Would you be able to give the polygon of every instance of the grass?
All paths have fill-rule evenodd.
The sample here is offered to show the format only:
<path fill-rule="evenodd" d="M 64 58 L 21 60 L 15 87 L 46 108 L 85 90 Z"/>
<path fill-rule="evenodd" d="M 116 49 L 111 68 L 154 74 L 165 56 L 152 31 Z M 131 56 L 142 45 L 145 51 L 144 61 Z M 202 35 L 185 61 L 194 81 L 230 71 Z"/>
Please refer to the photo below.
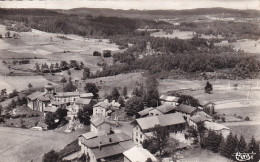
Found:
<path fill-rule="evenodd" d="M 190 161 L 195 162 L 219 162 L 217 161 L 226 162 L 231 162 L 231 160 L 225 158 L 216 153 L 210 152 L 209 150 L 199 149 L 189 149 L 191 150 L 182 151 L 181 154 L 185 157 L 182 159 L 180 159 L 180 162 L 186 162 Z"/>
<path fill-rule="evenodd" d="M 53 149 L 56 151 L 58 151 L 65 147 L 69 143 L 70 143 L 79 137 L 82 133 L 81 131 L 77 131 L 69 133 L 62 133 L 55 130 L 47 131 L 34 131 L 26 129 L 14 128 L 4 127 L 0 127 L 0 144 L 1 142 L 0 149 L 1 161 L 11 161 L 9 162 L 18 161 L 42 161 L 42 157 L 44 153 L 48 152 Z"/>
<path fill-rule="evenodd" d="M 258 125 L 241 125 L 237 126 L 227 126 L 231 128 L 231 132 L 234 134 L 237 134 L 238 137 L 240 137 L 240 135 L 243 135 L 246 141 L 249 142 L 252 136 L 254 136 L 256 140 L 256 141 L 260 142 L 260 126 Z"/>

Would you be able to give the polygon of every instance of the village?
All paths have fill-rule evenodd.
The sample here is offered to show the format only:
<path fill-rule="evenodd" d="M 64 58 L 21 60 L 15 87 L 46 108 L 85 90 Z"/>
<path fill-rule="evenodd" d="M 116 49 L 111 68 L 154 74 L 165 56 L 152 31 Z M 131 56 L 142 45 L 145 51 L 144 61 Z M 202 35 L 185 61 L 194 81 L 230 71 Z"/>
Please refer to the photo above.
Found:
<path fill-rule="evenodd" d="M 191 106 L 191 100 L 186 100 L 181 102 L 181 98 L 176 96 L 170 96 L 166 94 L 162 94 L 157 102 L 158 107 L 147 107 L 145 102 L 140 104 L 136 101 L 129 103 L 130 98 L 136 98 L 138 94 L 138 89 L 129 94 L 125 88 L 121 94 L 116 90 L 111 94 L 113 99 L 96 98 L 97 93 L 75 91 L 71 92 L 57 92 L 55 86 L 49 84 L 43 87 L 43 91 L 37 91 L 33 92 L 26 97 L 27 101 L 27 107 L 35 112 L 41 112 L 46 125 L 38 124 L 28 129 L 36 131 L 49 131 L 49 129 L 54 129 L 61 126 L 65 127 L 64 132 L 68 133 L 72 132 L 85 125 L 90 125 L 89 131 L 79 135 L 74 148 L 62 156 L 61 160 L 74 161 L 80 159 L 84 159 L 91 162 L 106 161 L 111 161 L 115 160 L 128 162 L 143 161 L 163 161 L 165 162 L 183 158 L 183 155 L 177 153 L 180 151 L 200 147 L 201 140 L 202 136 L 198 135 L 203 133 L 205 137 L 209 134 L 213 132 L 225 139 L 230 135 L 230 128 L 219 123 L 211 116 L 215 114 L 214 103 L 210 102 L 206 103 L 200 100 L 198 107 Z M 137 107 L 132 116 L 127 115 L 125 109 L 130 104 L 133 110 Z M 56 152 L 53 150 L 45 154 L 43 158 L 51 157 Z M 155 138 L 160 138 L 161 142 L 150 145 Z M 119 99 L 119 96 L 124 99 Z"/>

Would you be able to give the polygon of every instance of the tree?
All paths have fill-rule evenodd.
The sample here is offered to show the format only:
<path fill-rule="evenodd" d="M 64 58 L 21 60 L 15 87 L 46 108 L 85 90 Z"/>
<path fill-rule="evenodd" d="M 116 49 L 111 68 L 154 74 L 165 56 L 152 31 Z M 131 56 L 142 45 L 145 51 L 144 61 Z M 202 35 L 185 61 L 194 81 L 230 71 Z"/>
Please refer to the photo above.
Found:
<path fill-rule="evenodd" d="M 65 118 L 67 115 L 68 110 L 67 109 L 59 108 L 58 108 L 55 113 L 55 117 L 58 119 L 60 120 L 58 121 L 65 121 L 66 119 Z"/>
<path fill-rule="evenodd" d="M 204 86 L 205 93 L 211 93 L 213 91 L 213 87 L 209 82 L 208 80 L 205 87 Z"/>
<path fill-rule="evenodd" d="M 99 96 L 98 91 L 99 93 L 99 90 L 95 83 L 86 83 L 85 88 L 84 86 L 84 90 L 88 93 L 92 93 L 95 99 L 97 99 Z"/>
<path fill-rule="evenodd" d="M 158 83 L 155 77 L 149 77 L 148 79 L 147 77 L 146 84 L 146 91 L 147 89 L 146 94 L 147 106 L 150 107 L 155 107 L 160 105 L 159 100 L 158 84 Z"/>
<path fill-rule="evenodd" d="M 5 96 L 7 94 L 7 90 L 6 89 L 2 89 L 1 92 L 1 96 Z"/>
<path fill-rule="evenodd" d="M 205 147 L 206 148 L 213 152 L 217 153 L 219 150 L 219 148 L 223 138 L 222 135 L 220 135 L 216 133 L 215 132 L 210 130 L 208 133 L 207 137 L 205 139 L 204 137 L 203 143 Z"/>
<path fill-rule="evenodd" d="M 117 101 L 120 95 L 119 91 L 118 91 L 117 87 L 114 87 L 111 93 L 112 99 L 116 101 Z"/>
<path fill-rule="evenodd" d="M 69 69 L 67 72 L 69 76 L 71 75 L 71 71 Z"/>
<path fill-rule="evenodd" d="M 231 159 L 233 154 L 234 152 L 235 154 L 236 145 L 235 141 L 231 132 L 230 133 L 229 135 L 228 135 L 226 140 L 225 143 L 223 143 L 220 149 L 220 154 L 225 157 Z"/>
<path fill-rule="evenodd" d="M 162 152 L 164 148 L 166 148 L 169 137 L 169 132 L 167 128 L 166 127 L 162 127 L 159 125 L 155 125 L 153 134 L 154 138 L 157 148 L 159 151 L 160 158 L 162 156 Z"/>
<path fill-rule="evenodd" d="M 51 151 L 45 154 L 44 154 L 43 158 L 43 162 L 57 162 L 61 159 L 59 159 L 59 154 L 57 153 L 53 150 L 51 150 Z"/>
<path fill-rule="evenodd" d="M 252 161 L 254 162 L 258 162 L 260 158 L 259 157 L 259 152 L 260 154 L 259 148 L 259 144 L 257 144 L 255 139 L 253 135 L 249 143 L 248 144 L 246 151 L 248 153 L 253 153 L 251 152 L 255 153 L 255 154 Z"/>
<path fill-rule="evenodd" d="M 127 96 L 127 88 L 125 86 L 123 89 L 122 95 L 126 98 Z"/>
<path fill-rule="evenodd" d="M 14 89 L 12 93 L 9 93 L 9 98 L 14 98 L 12 97 L 18 96 L 18 91 Z"/>
<path fill-rule="evenodd" d="M 68 67 L 68 63 L 65 61 L 61 61 L 60 64 L 60 68 L 63 69 L 67 69 Z"/>
<path fill-rule="evenodd" d="M 109 50 L 104 50 L 103 53 L 103 57 L 111 57 L 111 51 Z"/>
<path fill-rule="evenodd" d="M 31 83 L 29 83 L 28 86 L 29 90 L 33 87 Z"/>
<path fill-rule="evenodd" d="M 44 122 L 46 122 L 44 123 L 48 125 L 48 129 L 52 129 L 56 128 L 55 118 L 56 120 L 55 114 L 51 112 L 47 112 L 45 118 Z"/>
<path fill-rule="evenodd" d="M 83 123 L 85 125 L 89 125 L 90 123 L 90 115 L 91 115 L 90 111 L 91 111 L 93 107 L 92 106 L 88 106 L 86 107 L 82 108 L 84 109 L 80 108 L 77 115 L 80 122 L 81 123 Z"/>
<path fill-rule="evenodd" d="M 136 115 L 138 112 L 143 110 L 144 108 L 142 98 L 135 96 L 132 97 L 127 101 L 125 106 L 126 108 L 126 113 L 131 116 L 134 115 Z"/>
<path fill-rule="evenodd" d="M 71 77 L 70 77 L 68 82 L 63 89 L 65 93 L 66 92 L 72 92 L 76 90 L 77 88 L 72 82 L 72 81 Z"/>
<path fill-rule="evenodd" d="M 67 83 L 67 80 L 64 76 L 61 80 L 62 85 L 63 83 L 63 87 L 64 89 L 64 84 Z"/>
<path fill-rule="evenodd" d="M 35 65 L 36 73 L 39 73 L 41 71 L 40 68 L 39 64 L 37 62 Z"/>
<path fill-rule="evenodd" d="M 93 56 L 101 56 L 101 53 L 97 51 L 94 51 L 93 54 Z"/>
<path fill-rule="evenodd" d="M 81 79 L 85 80 L 85 79 L 89 78 L 91 73 L 90 74 L 90 69 L 86 67 L 85 67 L 83 71 L 83 78 Z"/>
<path fill-rule="evenodd" d="M 118 99 L 118 103 L 122 106 L 120 107 L 124 107 L 125 105 L 125 101 L 123 97 L 121 95 Z"/>
<path fill-rule="evenodd" d="M 242 134 L 240 137 L 240 139 L 237 146 L 237 151 L 242 152 L 240 153 L 244 153 L 246 151 L 246 147 L 247 145 L 243 136 Z"/>
<path fill-rule="evenodd" d="M 5 37 L 10 38 L 11 36 L 11 35 L 10 31 L 7 31 L 5 35 Z"/>

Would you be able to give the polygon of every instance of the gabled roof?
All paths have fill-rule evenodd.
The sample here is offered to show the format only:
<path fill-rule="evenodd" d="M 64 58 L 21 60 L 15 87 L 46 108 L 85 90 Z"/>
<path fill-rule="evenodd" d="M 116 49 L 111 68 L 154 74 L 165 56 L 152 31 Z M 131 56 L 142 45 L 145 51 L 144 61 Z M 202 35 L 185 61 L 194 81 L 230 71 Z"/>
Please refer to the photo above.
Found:
<path fill-rule="evenodd" d="M 35 100 L 39 97 L 43 95 L 43 92 L 37 91 L 27 96 L 27 98 L 29 98 L 31 100 Z"/>
<path fill-rule="evenodd" d="M 135 147 L 132 148 L 128 150 L 123 153 L 125 157 L 131 161 L 132 162 L 145 162 L 149 157 L 153 162 L 157 161 L 156 157 L 147 150 L 143 148 L 135 146 Z"/>
<path fill-rule="evenodd" d="M 92 99 L 81 98 L 79 98 L 75 100 L 75 104 L 79 104 L 86 105 L 90 104 L 91 100 Z"/>
<path fill-rule="evenodd" d="M 45 96 L 39 96 L 37 99 L 40 101 L 45 102 L 49 102 L 50 100 L 50 98 Z"/>
<path fill-rule="evenodd" d="M 111 104 L 107 102 L 103 101 L 104 102 L 100 102 L 93 106 L 94 107 L 101 107 L 106 109 L 110 108 L 110 106 Z"/>
<path fill-rule="evenodd" d="M 56 112 L 58 108 L 57 107 L 47 106 L 49 107 L 45 107 L 44 110 L 46 112 Z"/>
<path fill-rule="evenodd" d="M 172 96 L 162 95 L 161 97 L 160 95 L 160 100 L 171 102 L 178 102 L 179 98 L 180 97 Z"/>
<path fill-rule="evenodd" d="M 80 98 L 89 98 L 95 96 L 91 93 L 83 93 L 85 94 L 80 94 Z"/>
<path fill-rule="evenodd" d="M 131 137 L 130 137 L 124 133 L 118 133 L 114 134 L 101 136 L 87 140 L 83 141 L 83 144 L 88 147 L 91 148 L 95 148 L 101 146 L 103 147 L 107 145 L 118 144 L 118 143 L 131 140 Z"/>
<path fill-rule="evenodd" d="M 225 130 L 229 130 L 231 129 L 221 124 L 214 122 L 205 121 L 204 124 L 205 128 L 209 130 L 218 131 Z"/>
<path fill-rule="evenodd" d="M 67 103 L 60 101 L 59 101 L 51 101 L 51 104 L 54 105 L 62 105 Z"/>
<path fill-rule="evenodd" d="M 182 104 L 178 106 L 174 109 L 177 111 L 184 113 L 190 114 L 196 110 L 196 108 L 194 107 Z"/>
<path fill-rule="evenodd" d="M 136 119 L 136 121 L 143 131 L 144 130 L 145 130 L 153 128 L 157 125 L 164 126 L 168 126 L 177 124 L 184 123 L 186 122 L 182 116 L 182 114 L 178 113 L 172 113 L 174 114 L 170 114 L 155 116 L 151 116 L 143 118 Z"/>
<path fill-rule="evenodd" d="M 190 119 L 191 120 L 195 123 L 198 123 L 206 121 L 210 121 L 210 119 L 209 119 L 197 114 L 193 115 Z"/>
<path fill-rule="evenodd" d="M 106 118 L 104 116 L 100 116 L 96 115 L 94 117 L 93 115 L 90 121 L 95 127 L 99 126 L 101 124 L 106 122 Z"/>
<path fill-rule="evenodd" d="M 102 149 L 96 148 L 97 149 L 92 149 L 93 154 L 95 155 L 96 159 L 99 159 L 109 157 L 116 155 L 121 154 L 126 150 L 124 149 L 118 144 L 115 145 L 113 145 L 102 147 L 100 148 Z"/>
<path fill-rule="evenodd" d="M 144 116 L 149 114 L 149 110 L 150 111 L 155 109 L 152 107 L 148 108 L 147 108 L 143 110 L 138 112 L 138 113 L 140 116 Z"/>
<path fill-rule="evenodd" d="M 82 137 L 87 140 L 92 138 L 96 138 L 97 137 L 97 133 L 93 131 L 92 132 L 88 132 L 81 135 L 79 136 Z"/>
<path fill-rule="evenodd" d="M 164 114 L 169 112 L 175 109 L 176 106 L 175 106 L 171 104 L 164 104 L 162 105 L 158 107 L 157 106 L 157 110 L 158 110 Z"/>
<path fill-rule="evenodd" d="M 55 95 L 55 97 L 65 97 L 78 96 L 80 95 L 78 91 L 74 91 L 76 92 L 60 92 Z"/>

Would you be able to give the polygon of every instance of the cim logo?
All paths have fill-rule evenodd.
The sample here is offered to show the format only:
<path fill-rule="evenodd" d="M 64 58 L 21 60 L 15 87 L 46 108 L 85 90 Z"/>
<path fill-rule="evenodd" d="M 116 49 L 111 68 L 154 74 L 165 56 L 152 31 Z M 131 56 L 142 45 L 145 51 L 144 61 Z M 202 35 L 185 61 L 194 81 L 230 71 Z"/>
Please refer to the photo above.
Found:
<path fill-rule="evenodd" d="M 237 161 L 243 162 L 244 161 L 253 160 L 253 156 L 257 153 L 251 152 L 253 153 L 240 153 L 238 150 L 238 152 L 233 154 L 233 156 L 235 156 Z"/>

